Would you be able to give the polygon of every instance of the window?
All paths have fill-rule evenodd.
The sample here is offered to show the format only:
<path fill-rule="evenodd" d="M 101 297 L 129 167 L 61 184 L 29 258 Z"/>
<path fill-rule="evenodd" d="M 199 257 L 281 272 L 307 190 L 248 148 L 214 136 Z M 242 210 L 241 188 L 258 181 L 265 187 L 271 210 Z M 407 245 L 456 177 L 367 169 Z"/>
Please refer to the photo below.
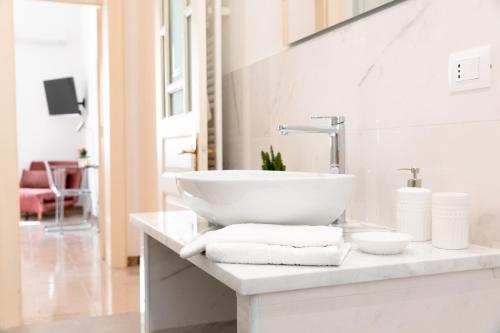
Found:
<path fill-rule="evenodd" d="M 190 1 L 186 0 L 162 0 L 162 26 L 160 32 L 162 45 L 163 73 L 163 116 L 167 117 L 179 115 L 191 111 L 192 107 L 191 78 L 191 66 L 192 62 L 191 55 L 191 13 L 192 13 Z"/>

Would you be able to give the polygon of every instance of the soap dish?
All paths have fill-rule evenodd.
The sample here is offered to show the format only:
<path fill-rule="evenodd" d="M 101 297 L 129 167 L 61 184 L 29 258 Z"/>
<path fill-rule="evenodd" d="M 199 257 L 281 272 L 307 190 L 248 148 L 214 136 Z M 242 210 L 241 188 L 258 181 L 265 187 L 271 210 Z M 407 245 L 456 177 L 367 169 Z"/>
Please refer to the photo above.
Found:
<path fill-rule="evenodd" d="M 412 235 L 404 233 L 382 232 L 361 232 L 353 234 L 351 237 L 361 251 L 371 254 L 384 255 L 389 255 L 402 253 L 412 239 Z"/>

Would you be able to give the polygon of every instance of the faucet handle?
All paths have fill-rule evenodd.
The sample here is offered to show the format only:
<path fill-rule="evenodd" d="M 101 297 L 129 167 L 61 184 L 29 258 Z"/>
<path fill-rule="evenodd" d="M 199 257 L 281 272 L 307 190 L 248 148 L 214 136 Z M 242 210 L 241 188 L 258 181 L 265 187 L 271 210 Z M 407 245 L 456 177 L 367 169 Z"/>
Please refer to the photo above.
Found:
<path fill-rule="evenodd" d="M 343 124 L 345 121 L 345 117 L 343 116 L 324 116 L 314 115 L 316 116 L 312 116 L 311 119 L 329 119 L 330 121 L 330 125 L 336 125 Z"/>

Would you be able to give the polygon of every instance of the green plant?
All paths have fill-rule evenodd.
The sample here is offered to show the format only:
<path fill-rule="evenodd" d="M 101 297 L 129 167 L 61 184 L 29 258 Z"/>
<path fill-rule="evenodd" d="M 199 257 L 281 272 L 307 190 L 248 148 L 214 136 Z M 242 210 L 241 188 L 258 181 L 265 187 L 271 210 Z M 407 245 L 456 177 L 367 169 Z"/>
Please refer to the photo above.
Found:
<path fill-rule="evenodd" d="M 264 170 L 285 171 L 286 167 L 283 163 L 281 154 L 279 151 L 275 156 L 274 151 L 272 146 L 270 146 L 270 154 L 269 152 L 261 151 L 262 165 L 262 170 Z"/>
<path fill-rule="evenodd" d="M 87 152 L 86 148 L 80 148 L 78 151 L 80 159 L 81 158 L 87 158 L 88 156 L 88 150 Z"/>

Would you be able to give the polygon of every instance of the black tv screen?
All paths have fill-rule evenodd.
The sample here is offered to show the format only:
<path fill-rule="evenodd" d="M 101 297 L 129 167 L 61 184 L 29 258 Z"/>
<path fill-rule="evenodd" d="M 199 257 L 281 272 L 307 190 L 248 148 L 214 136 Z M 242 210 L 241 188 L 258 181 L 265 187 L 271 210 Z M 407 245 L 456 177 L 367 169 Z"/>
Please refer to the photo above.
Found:
<path fill-rule="evenodd" d="M 80 114 L 79 105 L 77 98 L 74 80 L 71 76 L 67 78 L 64 78 L 44 81 L 45 90 L 48 106 L 50 116 L 52 115 Z"/>

